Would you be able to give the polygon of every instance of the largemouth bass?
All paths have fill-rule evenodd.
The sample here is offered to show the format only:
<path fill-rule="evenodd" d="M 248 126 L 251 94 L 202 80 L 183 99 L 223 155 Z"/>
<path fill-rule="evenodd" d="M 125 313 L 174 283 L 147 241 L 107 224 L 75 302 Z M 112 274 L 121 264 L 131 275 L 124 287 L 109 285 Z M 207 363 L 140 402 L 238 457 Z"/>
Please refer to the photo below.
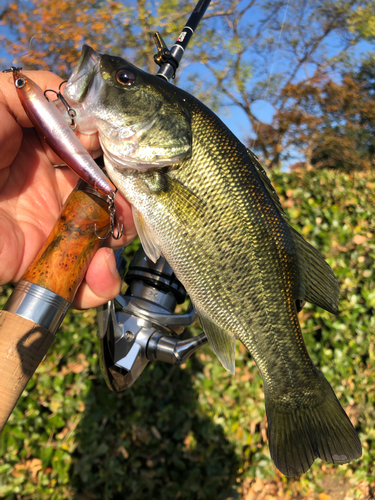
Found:
<path fill-rule="evenodd" d="M 81 56 L 66 86 L 65 96 L 77 112 L 77 122 L 82 132 L 98 131 L 109 177 L 133 206 L 134 217 L 145 251 L 154 262 L 161 254 L 165 257 L 188 292 L 212 347 L 226 369 L 234 374 L 235 339 L 239 339 L 251 353 L 263 377 L 270 451 L 277 468 L 288 477 L 306 472 L 317 457 L 339 465 L 361 457 L 361 445 L 355 430 L 325 377 L 313 364 L 305 347 L 297 315 L 296 300 L 305 300 L 336 314 L 339 298 L 338 284 L 332 270 L 319 253 L 290 226 L 276 194 L 265 172 L 255 157 L 206 106 L 189 94 L 157 77 L 146 73 L 121 58 L 99 54 L 85 45 Z"/>

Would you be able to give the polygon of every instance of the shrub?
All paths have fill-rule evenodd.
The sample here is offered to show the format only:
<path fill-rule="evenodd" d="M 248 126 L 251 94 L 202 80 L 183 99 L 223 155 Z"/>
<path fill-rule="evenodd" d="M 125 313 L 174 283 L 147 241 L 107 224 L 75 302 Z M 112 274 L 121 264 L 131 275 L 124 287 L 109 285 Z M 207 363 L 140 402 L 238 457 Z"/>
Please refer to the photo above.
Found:
<path fill-rule="evenodd" d="M 355 463 L 334 467 L 317 460 L 309 472 L 300 479 L 285 479 L 275 468 L 270 458 L 266 437 L 266 424 L 262 381 L 253 361 L 243 347 L 238 345 L 235 377 L 226 373 L 207 345 L 181 368 L 159 363 L 150 364 L 132 388 L 121 394 L 109 392 L 99 369 L 96 317 L 95 311 L 69 311 L 50 351 L 32 379 L 4 429 L 0 442 L 0 497 L 8 500 L 25 499 L 140 499 L 173 500 L 263 498 L 268 493 L 280 498 L 305 498 L 326 491 L 331 480 L 341 485 L 348 498 L 366 497 L 375 481 L 373 466 L 375 458 L 373 415 L 375 378 L 374 364 L 375 352 L 375 214 L 374 199 L 375 175 L 366 173 L 342 174 L 323 170 L 318 172 L 274 173 L 272 179 L 293 224 L 328 260 L 340 282 L 341 291 L 340 314 L 336 317 L 308 303 L 299 315 L 305 340 L 314 363 L 323 371 L 358 430 L 364 450 L 362 459 Z M 2 305 L 11 290 L 10 286 L 2 288 Z M 195 325 L 188 335 L 198 333 Z M 356 484 L 356 493 L 347 493 Z"/>

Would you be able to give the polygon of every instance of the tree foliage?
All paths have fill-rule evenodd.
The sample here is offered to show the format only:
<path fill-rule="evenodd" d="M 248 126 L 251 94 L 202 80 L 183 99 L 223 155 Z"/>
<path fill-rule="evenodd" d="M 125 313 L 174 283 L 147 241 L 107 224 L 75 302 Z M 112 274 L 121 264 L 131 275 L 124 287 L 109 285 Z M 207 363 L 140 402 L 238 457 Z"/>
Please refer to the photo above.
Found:
<path fill-rule="evenodd" d="M 373 3 L 366 4 L 358 5 L 353 11 L 349 19 L 350 28 L 353 32 L 357 32 L 364 38 L 370 40 L 375 40 L 375 4 Z"/>
<path fill-rule="evenodd" d="M 295 110 L 299 99 L 298 86 L 320 85 L 326 81 L 326 76 L 335 72 L 334 80 L 349 65 L 356 66 L 355 49 L 361 40 L 374 41 L 373 30 L 374 8 L 372 0 L 237 0 L 217 0 L 212 2 L 183 60 L 183 68 L 178 71 L 178 84 L 190 91 L 218 112 L 232 108 L 239 117 L 238 128 L 244 131 L 244 140 L 259 153 L 266 166 L 273 167 L 291 155 L 291 149 L 299 142 L 293 139 L 294 131 L 299 128 L 300 112 Z M 158 3 L 147 0 L 84 0 L 71 2 L 67 0 L 17 0 L 4 6 L 0 21 L 6 29 L 2 39 L 8 51 L 18 58 L 28 50 L 28 44 L 32 39 L 29 53 L 23 59 L 22 63 L 51 69 L 66 77 L 77 59 L 83 42 L 89 43 L 100 51 L 123 55 L 154 74 L 157 68 L 153 60 L 155 50 L 151 35 L 157 29 L 171 46 L 195 4 L 195 0 L 162 0 Z M 313 135 L 316 116 L 310 114 L 305 126 L 306 134 Z M 305 151 L 309 156 L 312 145 L 302 141 Z"/>
<path fill-rule="evenodd" d="M 192 8 L 192 2 L 188 0 L 163 0 L 157 3 L 141 0 L 132 0 L 125 2 L 110 0 L 81 0 L 77 1 L 61 0 L 33 0 L 29 1 L 17 0 L 5 8 L 0 19 L 2 25 L 8 28 L 10 35 L 0 37 L 8 51 L 16 58 L 22 57 L 22 63 L 30 68 L 49 69 L 65 76 L 69 74 L 72 66 L 78 58 L 83 43 L 88 43 L 100 51 L 117 55 L 125 55 L 135 63 L 154 74 L 156 67 L 152 56 L 156 51 L 152 36 L 155 31 L 159 31 L 165 39 L 172 36 L 171 42 L 175 40 Z M 221 8 L 221 2 L 213 2 L 209 17 L 226 15 L 226 10 Z"/>
<path fill-rule="evenodd" d="M 277 114 L 278 121 L 286 128 L 289 144 L 305 154 L 305 164 L 310 167 L 319 168 L 327 167 L 347 171 L 367 169 L 375 166 L 375 58 L 369 58 L 363 62 L 359 70 L 343 72 L 340 82 L 334 81 L 326 75 L 315 75 L 310 81 L 298 84 L 290 84 L 284 88 L 283 95 L 286 101 L 286 105 L 283 111 Z M 273 129 L 270 134 L 270 138 L 274 139 L 274 133 Z"/>
<path fill-rule="evenodd" d="M 248 9 L 237 9 L 226 18 L 225 36 L 216 44 L 220 48 L 213 58 L 210 48 L 203 48 L 197 55 L 210 70 L 212 77 L 205 79 L 203 87 L 211 104 L 233 106 L 240 109 L 249 126 L 248 145 L 259 153 L 267 166 L 274 167 L 290 155 L 291 147 L 295 145 L 292 132 L 299 125 L 300 115 L 293 112 L 300 96 L 291 94 L 290 89 L 323 81 L 326 75 L 333 75 L 335 80 L 342 71 L 357 63 L 355 48 L 365 35 L 355 21 L 355 13 L 372 5 L 372 1 L 357 2 L 353 0 L 341 1 L 320 0 L 316 2 L 294 0 L 293 2 L 273 1 L 248 4 Z M 309 135 L 313 130 L 315 116 L 311 115 L 307 125 Z M 258 105 L 266 102 L 265 111 L 260 111 Z M 218 93 L 214 96 L 212 88 Z"/>
<path fill-rule="evenodd" d="M 326 83 L 322 90 L 324 91 L 323 99 L 319 102 L 322 114 L 322 125 L 318 131 L 311 157 L 311 164 L 315 167 L 329 167 L 348 171 L 375 168 L 375 162 L 375 58 L 365 62 L 357 73 L 345 74 L 341 84 L 337 84 L 331 81 Z"/>

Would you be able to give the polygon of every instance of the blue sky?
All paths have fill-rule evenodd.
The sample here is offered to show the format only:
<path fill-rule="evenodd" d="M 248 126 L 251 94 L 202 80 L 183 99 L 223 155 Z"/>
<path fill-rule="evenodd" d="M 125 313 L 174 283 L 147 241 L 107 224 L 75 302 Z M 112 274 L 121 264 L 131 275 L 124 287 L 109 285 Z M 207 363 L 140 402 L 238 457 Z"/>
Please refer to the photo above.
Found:
<path fill-rule="evenodd" d="M 250 125 L 247 117 L 241 109 L 230 106 L 227 106 L 218 113 L 220 117 L 235 134 L 241 140 L 246 140 L 249 136 Z M 274 74 L 279 72 L 279 71 L 285 63 L 282 56 L 283 40 L 283 31 L 281 30 L 278 36 L 277 42 L 277 46 L 272 55 L 270 70 Z M 272 119 L 273 109 L 271 105 L 264 100 L 259 100 L 253 106 L 252 110 L 262 121 L 270 123 Z M 180 76 L 182 76 L 184 71 L 188 73 L 196 70 L 203 79 L 207 76 L 207 71 L 203 64 L 198 63 L 188 68 L 181 67 Z M 281 14 L 289 24 L 289 30 L 293 25 L 293 19 L 289 18 L 290 10 L 287 5 Z M 5 66 L 10 66 L 11 58 L 4 49 L 0 47 L 0 58 L 5 59 Z M 370 45 L 363 42 L 357 49 L 357 53 L 365 51 L 370 49 Z M 10 36 L 9 32 L 2 26 L 0 34 Z M 0 11 L 8 2 L 0 0 Z M 331 50 L 334 51 L 335 40 L 331 38 L 330 42 L 332 45 Z M 181 27 L 176 25 L 176 38 L 178 35 Z M 251 20 L 256 22 L 257 11 L 255 11 L 255 17 Z M 186 50 L 195 50 L 193 45 Z M 170 40 L 169 43 L 173 43 L 174 40 Z M 24 51 L 27 52 L 27 46 Z M 182 84 L 182 78 L 179 83 Z M 129 0 L 129 4 L 133 1 Z M 265 94 L 265 99 L 268 97 Z"/>

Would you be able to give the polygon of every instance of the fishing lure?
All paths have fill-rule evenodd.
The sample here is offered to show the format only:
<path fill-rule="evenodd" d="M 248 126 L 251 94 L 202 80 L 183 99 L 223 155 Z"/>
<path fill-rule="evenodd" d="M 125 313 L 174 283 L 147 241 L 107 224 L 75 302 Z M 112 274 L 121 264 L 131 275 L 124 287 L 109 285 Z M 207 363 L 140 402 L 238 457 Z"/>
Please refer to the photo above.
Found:
<path fill-rule="evenodd" d="M 116 187 L 105 175 L 79 140 L 61 113 L 52 102 L 50 102 L 43 91 L 32 79 L 20 72 L 21 68 L 13 67 L 9 71 L 13 72 L 14 83 L 20 100 L 25 111 L 35 128 L 44 138 L 46 142 L 59 157 L 82 179 L 90 186 L 101 194 L 107 197 L 111 219 L 110 233 L 104 239 L 112 235 L 116 240 L 122 237 L 122 229 L 114 234 L 114 220 L 115 212 L 114 201 L 116 193 Z M 74 111 L 70 109 L 70 117 L 74 117 Z"/>
<path fill-rule="evenodd" d="M 60 158 L 89 185 L 103 195 L 112 195 L 116 192 L 116 188 L 113 184 L 104 174 L 74 133 L 57 107 L 46 98 L 42 89 L 32 80 L 27 76 L 20 72 L 20 68 L 12 68 L 15 86 L 20 100 L 27 114 L 35 128 L 44 138 L 47 143 Z"/>

